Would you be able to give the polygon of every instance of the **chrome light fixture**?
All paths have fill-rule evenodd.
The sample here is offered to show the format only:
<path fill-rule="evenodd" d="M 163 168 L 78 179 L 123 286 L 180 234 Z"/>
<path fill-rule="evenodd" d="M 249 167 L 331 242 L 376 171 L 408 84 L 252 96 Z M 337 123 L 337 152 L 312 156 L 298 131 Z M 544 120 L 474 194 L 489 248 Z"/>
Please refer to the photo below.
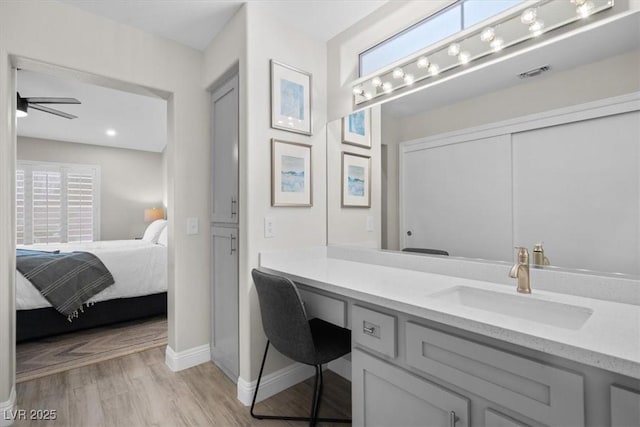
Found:
<path fill-rule="evenodd" d="M 364 77 L 353 82 L 353 97 L 355 106 L 387 97 L 397 91 L 409 87 L 427 79 L 438 79 L 440 74 L 468 66 L 479 59 L 565 26 L 613 7 L 613 0 L 539 0 L 535 3 L 529 2 L 512 9 L 511 13 L 503 14 L 492 21 L 482 23 L 459 33 L 419 52 L 403 61 L 399 61 L 369 76 Z"/>

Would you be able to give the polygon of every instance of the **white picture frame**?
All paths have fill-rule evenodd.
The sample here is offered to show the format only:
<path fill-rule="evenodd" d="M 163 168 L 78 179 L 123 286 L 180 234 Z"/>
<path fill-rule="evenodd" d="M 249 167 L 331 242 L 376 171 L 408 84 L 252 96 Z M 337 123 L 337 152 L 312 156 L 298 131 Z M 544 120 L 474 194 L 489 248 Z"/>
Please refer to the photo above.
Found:
<path fill-rule="evenodd" d="M 279 140 L 271 139 L 272 147 L 271 205 L 275 207 L 281 206 L 298 207 L 312 207 L 312 145 Z"/>
<path fill-rule="evenodd" d="M 342 176 L 341 203 L 342 207 L 351 207 L 370 208 L 371 204 L 371 157 L 354 153 L 342 152 Z"/>
<path fill-rule="evenodd" d="M 342 118 L 342 143 L 371 149 L 371 115 L 369 109 L 364 109 Z"/>
<path fill-rule="evenodd" d="M 271 59 L 270 63 L 271 83 L 271 128 L 308 135 L 312 135 L 312 126 L 311 93 L 312 75 L 306 72 Z"/>

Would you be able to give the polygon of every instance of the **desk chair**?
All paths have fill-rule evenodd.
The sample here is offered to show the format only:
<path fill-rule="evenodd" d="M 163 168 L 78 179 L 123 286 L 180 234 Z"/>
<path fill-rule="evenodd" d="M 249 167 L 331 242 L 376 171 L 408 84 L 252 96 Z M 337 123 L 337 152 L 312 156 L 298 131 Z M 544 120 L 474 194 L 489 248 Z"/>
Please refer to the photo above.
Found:
<path fill-rule="evenodd" d="M 296 421 L 309 421 L 312 427 L 318 422 L 350 423 L 351 419 L 318 418 L 318 410 L 323 386 L 322 365 L 350 353 L 351 349 L 351 334 L 349 330 L 316 318 L 308 320 L 304 305 L 295 284 L 287 278 L 266 273 L 253 269 L 252 274 L 258 295 L 264 332 L 268 338 L 250 411 L 252 417 L 259 419 L 272 419 Z M 295 361 L 315 367 L 315 382 L 310 417 L 278 416 L 255 414 L 254 408 L 270 344 L 274 346 L 279 352 Z"/>

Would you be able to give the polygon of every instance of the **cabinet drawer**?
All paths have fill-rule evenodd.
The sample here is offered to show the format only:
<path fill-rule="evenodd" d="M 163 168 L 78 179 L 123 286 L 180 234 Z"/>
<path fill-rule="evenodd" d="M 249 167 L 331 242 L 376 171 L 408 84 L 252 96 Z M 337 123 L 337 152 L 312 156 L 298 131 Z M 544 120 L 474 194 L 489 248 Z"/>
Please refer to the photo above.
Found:
<path fill-rule="evenodd" d="M 300 295 L 304 303 L 306 312 L 309 319 L 314 318 L 318 318 L 326 321 L 341 327 L 347 327 L 346 314 L 346 302 L 341 300 L 302 289 L 299 290 Z"/>
<path fill-rule="evenodd" d="M 393 358 L 397 357 L 396 322 L 395 317 L 356 305 L 352 307 L 352 336 L 355 343 Z"/>
<path fill-rule="evenodd" d="M 509 353 L 431 329 L 408 321 L 406 327 L 406 342 L 407 364 L 445 381 L 546 425 L 569 426 L 584 426 L 584 393 L 582 376 Z"/>
<path fill-rule="evenodd" d="M 496 411 L 491 409 L 485 409 L 484 419 L 485 421 L 485 426 L 490 427 L 528 427 L 528 426 Z"/>

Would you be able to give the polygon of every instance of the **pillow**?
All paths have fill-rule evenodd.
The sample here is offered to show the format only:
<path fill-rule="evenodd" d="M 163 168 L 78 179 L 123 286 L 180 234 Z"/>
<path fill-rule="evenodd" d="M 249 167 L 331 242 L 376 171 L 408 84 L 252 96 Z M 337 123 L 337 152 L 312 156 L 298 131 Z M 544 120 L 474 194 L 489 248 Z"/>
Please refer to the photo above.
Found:
<path fill-rule="evenodd" d="M 158 238 L 157 243 L 159 245 L 166 246 L 164 247 L 168 246 L 168 226 L 165 226 L 161 232 Z"/>
<path fill-rule="evenodd" d="M 163 219 L 159 219 L 152 222 L 146 229 L 142 238 L 142 240 L 151 243 L 157 243 L 159 237 L 163 229 L 166 228 L 167 221 Z"/>

